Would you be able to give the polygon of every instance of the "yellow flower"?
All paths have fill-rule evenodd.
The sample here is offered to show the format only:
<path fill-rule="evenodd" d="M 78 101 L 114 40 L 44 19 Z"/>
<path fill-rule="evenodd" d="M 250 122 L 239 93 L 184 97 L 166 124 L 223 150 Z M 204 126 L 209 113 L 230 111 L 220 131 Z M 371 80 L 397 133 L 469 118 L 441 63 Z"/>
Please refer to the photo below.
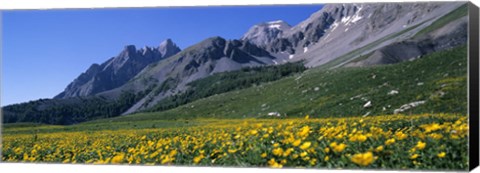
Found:
<path fill-rule="evenodd" d="M 175 150 L 171 150 L 169 154 L 170 157 L 174 157 L 177 153 L 177 151 Z"/>
<path fill-rule="evenodd" d="M 325 161 L 329 161 L 330 157 L 329 159 L 329 156 L 325 156 L 324 159 Z"/>
<path fill-rule="evenodd" d="M 408 136 L 408 135 L 402 132 L 396 132 L 395 135 L 396 136 L 398 140 L 402 140 L 407 138 Z"/>
<path fill-rule="evenodd" d="M 424 149 L 426 145 L 427 144 L 421 141 L 418 141 L 416 146 L 415 147 L 420 150 Z"/>
<path fill-rule="evenodd" d="M 199 155 L 199 156 L 194 157 L 193 161 L 196 165 L 197 164 L 205 157 L 203 155 Z"/>
<path fill-rule="evenodd" d="M 228 153 L 234 153 L 238 151 L 235 149 L 228 149 Z"/>
<path fill-rule="evenodd" d="M 291 144 L 296 147 L 300 145 L 301 144 L 301 140 L 299 139 L 296 140 Z"/>
<path fill-rule="evenodd" d="M 299 133 L 298 134 L 299 136 L 304 137 L 308 136 L 308 134 L 310 131 L 310 127 L 309 126 L 305 126 L 301 128 Z"/>
<path fill-rule="evenodd" d="M 437 133 L 433 133 L 429 135 L 428 136 L 433 139 L 438 140 L 444 137 L 442 136 L 444 135 Z"/>
<path fill-rule="evenodd" d="M 280 164 L 276 162 L 274 158 L 273 158 L 269 160 L 268 163 L 272 168 L 282 168 L 283 165 Z"/>
<path fill-rule="evenodd" d="M 334 151 L 338 153 L 338 152 L 342 152 L 346 147 L 346 145 L 342 143 L 337 145 L 336 144 L 333 148 L 333 152 Z"/>
<path fill-rule="evenodd" d="M 443 158 L 447 155 L 446 154 L 445 152 L 442 152 L 436 155 L 438 156 L 436 157 Z"/>
<path fill-rule="evenodd" d="M 419 157 L 419 155 L 417 154 L 415 154 L 411 156 L 410 159 L 415 159 Z"/>
<path fill-rule="evenodd" d="M 388 139 L 385 143 L 385 145 L 390 145 L 394 143 L 395 143 L 395 139 L 391 138 L 393 139 Z"/>
<path fill-rule="evenodd" d="M 355 154 L 351 159 L 351 161 L 359 165 L 363 166 L 367 166 L 371 164 L 374 160 L 374 158 L 372 152 L 366 152 L 368 153 L 363 153 Z"/>
<path fill-rule="evenodd" d="M 286 150 L 285 151 L 283 154 L 284 157 L 286 157 L 290 155 L 292 151 L 293 153 L 294 149 L 292 148 L 290 148 Z"/>
<path fill-rule="evenodd" d="M 299 147 L 303 150 L 306 150 L 307 149 L 311 146 L 311 142 L 305 142 Z"/>
<path fill-rule="evenodd" d="M 380 152 L 383 151 L 384 147 L 382 146 L 378 146 L 375 150 L 376 152 Z"/>
<path fill-rule="evenodd" d="M 441 127 L 438 123 L 435 123 L 431 124 L 421 125 L 422 129 L 423 127 L 426 133 L 427 131 L 427 133 L 433 131 L 435 131 L 441 129 Z"/>
<path fill-rule="evenodd" d="M 119 163 L 123 161 L 125 155 L 126 154 L 122 153 L 120 154 L 119 154 L 115 156 L 111 159 L 111 163 Z"/>
<path fill-rule="evenodd" d="M 263 158 L 267 157 L 267 153 L 262 153 L 261 156 Z"/>
<path fill-rule="evenodd" d="M 272 150 L 272 153 L 277 156 L 279 156 L 283 154 L 283 149 L 281 148 L 276 148 Z"/>
<path fill-rule="evenodd" d="M 304 119 L 307 119 L 305 120 L 309 119 L 309 115 L 306 115 Z"/>
<path fill-rule="evenodd" d="M 304 157 L 308 155 L 308 153 L 307 152 L 303 152 L 299 155 L 302 157 Z"/>
<path fill-rule="evenodd" d="M 327 147 L 324 149 L 325 153 L 329 153 L 330 152 L 330 148 Z"/>
<path fill-rule="evenodd" d="M 255 135 L 259 132 L 256 130 L 251 130 L 250 133 L 251 135 Z"/>

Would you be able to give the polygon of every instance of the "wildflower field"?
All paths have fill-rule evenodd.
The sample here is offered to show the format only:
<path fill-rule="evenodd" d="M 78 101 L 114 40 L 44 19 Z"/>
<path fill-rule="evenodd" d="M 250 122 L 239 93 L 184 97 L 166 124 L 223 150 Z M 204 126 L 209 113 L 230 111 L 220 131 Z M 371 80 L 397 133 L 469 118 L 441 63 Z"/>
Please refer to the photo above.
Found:
<path fill-rule="evenodd" d="M 275 119 L 199 119 L 200 124 L 178 127 L 129 129 L 115 130 L 90 130 L 86 129 L 67 132 L 54 129 L 62 127 L 37 127 L 33 129 L 52 128 L 52 131 L 38 133 L 34 130 L 24 131 L 29 127 L 6 128 L 2 138 L 2 160 L 8 162 L 42 162 L 104 164 L 181 165 L 250 167 L 334 168 L 432 169 L 468 170 L 468 127 L 467 116 L 456 114 L 418 114 L 416 115 L 388 115 L 365 117 L 333 118 L 312 118 L 307 115 L 303 118 Z"/>

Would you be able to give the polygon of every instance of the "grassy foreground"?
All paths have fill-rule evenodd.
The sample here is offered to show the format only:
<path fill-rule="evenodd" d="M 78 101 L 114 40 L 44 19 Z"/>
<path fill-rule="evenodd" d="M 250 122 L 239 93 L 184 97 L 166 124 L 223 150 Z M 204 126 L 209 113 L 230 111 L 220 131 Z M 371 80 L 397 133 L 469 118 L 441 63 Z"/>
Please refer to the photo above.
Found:
<path fill-rule="evenodd" d="M 275 119 L 199 119 L 197 124 L 172 128 L 153 128 L 129 130 L 86 130 L 69 132 L 55 131 L 60 126 L 40 126 L 33 129 L 54 128 L 51 132 L 14 134 L 16 130 L 22 131 L 26 127 L 9 127 L 3 137 L 2 160 L 9 162 L 51 162 L 101 164 L 156 164 L 175 165 L 275 167 L 355 168 L 414 169 L 433 169 L 464 170 L 468 169 L 468 127 L 467 116 L 456 114 L 417 114 L 413 115 L 386 115 L 366 117 L 332 118 L 307 118 Z"/>

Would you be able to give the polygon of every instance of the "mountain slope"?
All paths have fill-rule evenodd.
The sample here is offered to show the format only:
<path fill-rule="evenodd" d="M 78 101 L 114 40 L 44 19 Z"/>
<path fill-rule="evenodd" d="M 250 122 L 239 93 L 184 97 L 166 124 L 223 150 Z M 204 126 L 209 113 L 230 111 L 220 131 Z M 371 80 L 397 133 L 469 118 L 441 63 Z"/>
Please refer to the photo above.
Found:
<path fill-rule="evenodd" d="M 136 75 L 145 67 L 150 64 L 167 58 L 181 51 L 170 39 L 168 39 L 161 43 L 159 47 L 155 48 L 146 47 L 138 50 L 133 45 L 125 46 L 124 50 L 117 56 L 112 58 L 101 64 L 92 64 L 89 69 L 78 77 L 71 83 L 67 87 L 63 92 L 53 98 L 68 98 L 82 96 L 90 96 L 98 93 L 116 88 L 124 84 Z"/>
<path fill-rule="evenodd" d="M 127 122 L 166 119 L 222 118 L 248 118 L 265 116 L 270 112 L 278 112 L 282 115 L 295 116 L 304 116 L 308 114 L 315 117 L 369 116 L 373 115 L 401 113 L 405 114 L 416 113 L 435 113 L 448 112 L 465 114 L 467 110 L 467 47 L 464 45 L 456 48 L 430 54 L 420 59 L 389 65 L 353 68 L 343 68 L 325 71 L 316 69 L 310 69 L 301 74 L 258 86 L 208 97 L 170 110 L 160 112 L 132 114 L 99 121 L 123 121 Z M 417 107 L 400 110 L 403 105 L 418 102 Z M 365 106 L 370 100 L 371 106 Z"/>

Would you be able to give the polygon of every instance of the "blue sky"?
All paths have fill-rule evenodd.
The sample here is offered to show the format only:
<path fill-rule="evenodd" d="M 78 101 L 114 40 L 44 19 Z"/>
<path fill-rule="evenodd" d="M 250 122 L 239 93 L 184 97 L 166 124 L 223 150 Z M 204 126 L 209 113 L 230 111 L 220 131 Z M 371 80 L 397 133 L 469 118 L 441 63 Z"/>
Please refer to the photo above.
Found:
<path fill-rule="evenodd" d="M 321 9 L 321 5 L 291 5 L 287 6 L 248 6 L 226 7 L 139 8 L 97 9 L 43 10 L 26 10 L 2 11 L 2 51 L 1 106 L 44 98 L 51 98 L 64 90 L 66 86 L 89 67 L 93 63 L 101 63 L 114 56 L 118 55 L 125 45 L 134 45 L 138 48 L 145 46 L 158 46 L 163 40 L 170 38 L 182 49 L 192 45 L 208 37 L 219 36 L 229 39 L 238 39 L 253 25 L 261 22 L 277 20 L 283 20 L 293 26 L 307 18 L 313 13 Z"/>

